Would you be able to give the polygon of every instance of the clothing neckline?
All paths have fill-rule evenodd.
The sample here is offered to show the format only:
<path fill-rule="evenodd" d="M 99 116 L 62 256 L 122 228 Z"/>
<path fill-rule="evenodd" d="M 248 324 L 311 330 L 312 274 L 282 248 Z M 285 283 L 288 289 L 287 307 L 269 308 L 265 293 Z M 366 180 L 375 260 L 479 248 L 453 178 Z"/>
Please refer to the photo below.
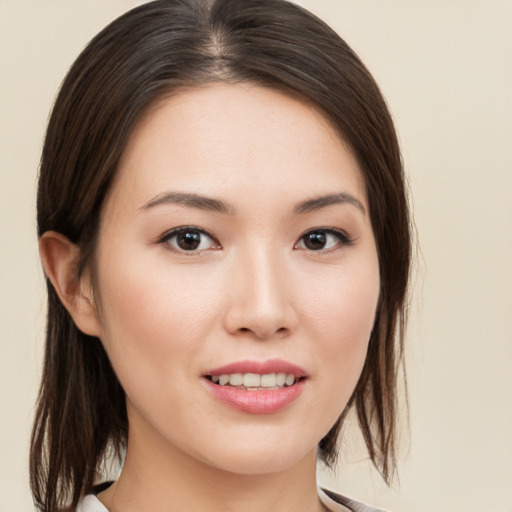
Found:
<path fill-rule="evenodd" d="M 328 490 L 318 487 L 318 495 L 321 502 L 328 508 L 330 512 L 384 512 L 384 511 L 370 507 L 369 506 Z M 94 487 L 93 492 L 87 495 L 80 500 L 76 512 L 109 512 L 96 495 L 108 488 L 114 482 L 105 482 Z"/>

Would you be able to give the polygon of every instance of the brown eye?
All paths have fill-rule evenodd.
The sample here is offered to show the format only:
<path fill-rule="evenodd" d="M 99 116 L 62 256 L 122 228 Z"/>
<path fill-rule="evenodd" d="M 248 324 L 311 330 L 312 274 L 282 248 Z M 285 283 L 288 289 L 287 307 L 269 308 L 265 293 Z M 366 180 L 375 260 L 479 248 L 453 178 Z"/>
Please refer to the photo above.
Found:
<path fill-rule="evenodd" d="M 190 228 L 179 228 L 168 233 L 161 241 L 170 245 L 173 250 L 181 252 L 196 252 L 211 249 L 219 249 L 220 247 L 210 236 L 200 229 Z"/>
<path fill-rule="evenodd" d="M 327 241 L 326 233 L 320 232 L 312 232 L 307 234 L 303 236 L 304 245 L 307 249 L 312 250 L 319 250 L 324 249 Z"/>
<path fill-rule="evenodd" d="M 197 250 L 201 243 L 201 236 L 202 236 L 199 232 L 193 231 L 184 232 L 180 233 L 176 236 L 176 243 L 179 248 L 183 250 Z"/>
<path fill-rule="evenodd" d="M 296 248 L 312 251 L 318 251 L 334 249 L 346 245 L 350 245 L 352 241 L 345 233 L 331 229 L 318 229 L 309 231 L 302 236 L 296 246 Z"/>

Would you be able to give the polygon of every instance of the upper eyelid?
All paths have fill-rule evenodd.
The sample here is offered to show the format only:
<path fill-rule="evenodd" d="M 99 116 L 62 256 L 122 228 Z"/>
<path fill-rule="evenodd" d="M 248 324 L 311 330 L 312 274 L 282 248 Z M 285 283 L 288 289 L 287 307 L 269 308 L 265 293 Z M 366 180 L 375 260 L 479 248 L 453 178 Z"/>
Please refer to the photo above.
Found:
<path fill-rule="evenodd" d="M 305 231 L 299 236 L 299 240 L 309 233 L 319 232 L 323 232 L 333 234 L 349 240 L 353 241 L 354 237 L 352 236 L 345 230 L 340 229 L 332 227 L 321 226 L 319 227 L 311 228 Z"/>
<path fill-rule="evenodd" d="M 223 248 L 217 238 L 204 229 L 196 226 L 179 226 L 166 231 L 152 242 L 155 245 L 164 247 L 168 251 L 184 256 L 191 257 L 195 256 L 198 257 L 212 250 L 218 250 Z M 170 241 L 174 237 L 185 231 L 196 231 L 208 237 L 213 245 L 217 246 L 209 248 L 191 250 L 187 251 L 174 246 Z"/>
<path fill-rule="evenodd" d="M 158 239 L 159 242 L 163 242 L 176 235 L 181 232 L 189 230 L 192 231 L 197 231 L 207 236 L 213 240 L 218 242 L 217 238 L 209 232 L 203 228 L 191 225 L 187 225 L 185 226 L 179 226 L 171 229 L 162 234 Z"/>
<path fill-rule="evenodd" d="M 302 234 L 294 245 L 294 249 L 299 250 L 305 250 L 307 252 L 318 256 L 324 254 L 331 253 L 346 247 L 352 246 L 356 239 L 350 235 L 346 231 L 330 227 L 320 227 L 318 228 L 309 229 Z M 335 247 L 329 248 L 324 248 L 317 250 L 311 250 L 306 247 L 300 247 L 300 244 L 305 245 L 304 237 L 310 233 L 314 233 L 317 232 L 321 232 L 333 235 L 338 238 L 338 242 Z"/>

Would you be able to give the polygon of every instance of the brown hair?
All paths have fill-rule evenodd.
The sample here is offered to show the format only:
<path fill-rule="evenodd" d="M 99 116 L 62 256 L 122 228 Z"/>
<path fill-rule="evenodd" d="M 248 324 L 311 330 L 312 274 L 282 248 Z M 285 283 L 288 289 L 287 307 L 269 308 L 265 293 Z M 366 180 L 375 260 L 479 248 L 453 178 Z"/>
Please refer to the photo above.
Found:
<path fill-rule="evenodd" d="M 381 289 L 378 310 L 364 369 L 346 410 L 319 445 L 321 458 L 329 465 L 336 460 L 336 441 L 347 411 L 354 405 L 371 459 L 388 483 L 395 466 L 397 370 L 402 357 L 410 251 L 409 219 L 401 158 L 395 130 L 387 106 L 371 75 L 350 48 L 333 30 L 302 8 L 282 0 L 160 0 L 139 6 L 114 21 L 92 40 L 74 63 L 61 87 L 50 118 L 42 155 L 37 203 L 38 236 L 51 229 L 63 234 L 80 247 L 78 275 L 92 262 L 99 226 L 100 212 L 128 138 L 143 113 L 160 97 L 178 88 L 196 86 L 214 81 L 249 82 L 283 90 L 312 102 L 329 117 L 356 156 L 365 180 L 372 224 L 380 262 Z M 127 439 L 128 427 L 124 394 L 99 339 L 79 332 L 48 279 L 48 316 L 44 368 L 32 438 L 30 463 L 32 491 L 37 508 L 49 512 L 65 505 L 76 506 L 81 493 L 90 491 L 107 452 L 120 457 Z"/>

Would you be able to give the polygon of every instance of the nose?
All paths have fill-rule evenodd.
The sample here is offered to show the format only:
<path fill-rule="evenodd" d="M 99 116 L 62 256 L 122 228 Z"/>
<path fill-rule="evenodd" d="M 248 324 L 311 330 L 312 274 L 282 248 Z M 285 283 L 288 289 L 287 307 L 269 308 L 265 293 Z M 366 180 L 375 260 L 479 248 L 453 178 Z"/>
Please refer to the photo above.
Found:
<path fill-rule="evenodd" d="M 292 298 L 291 278 L 279 256 L 270 250 L 260 249 L 249 254 L 247 250 L 240 255 L 235 264 L 231 267 L 227 308 L 223 319 L 225 328 L 230 334 L 247 336 L 260 340 L 265 340 L 285 337 L 295 330 L 297 323 L 297 317 Z"/>

